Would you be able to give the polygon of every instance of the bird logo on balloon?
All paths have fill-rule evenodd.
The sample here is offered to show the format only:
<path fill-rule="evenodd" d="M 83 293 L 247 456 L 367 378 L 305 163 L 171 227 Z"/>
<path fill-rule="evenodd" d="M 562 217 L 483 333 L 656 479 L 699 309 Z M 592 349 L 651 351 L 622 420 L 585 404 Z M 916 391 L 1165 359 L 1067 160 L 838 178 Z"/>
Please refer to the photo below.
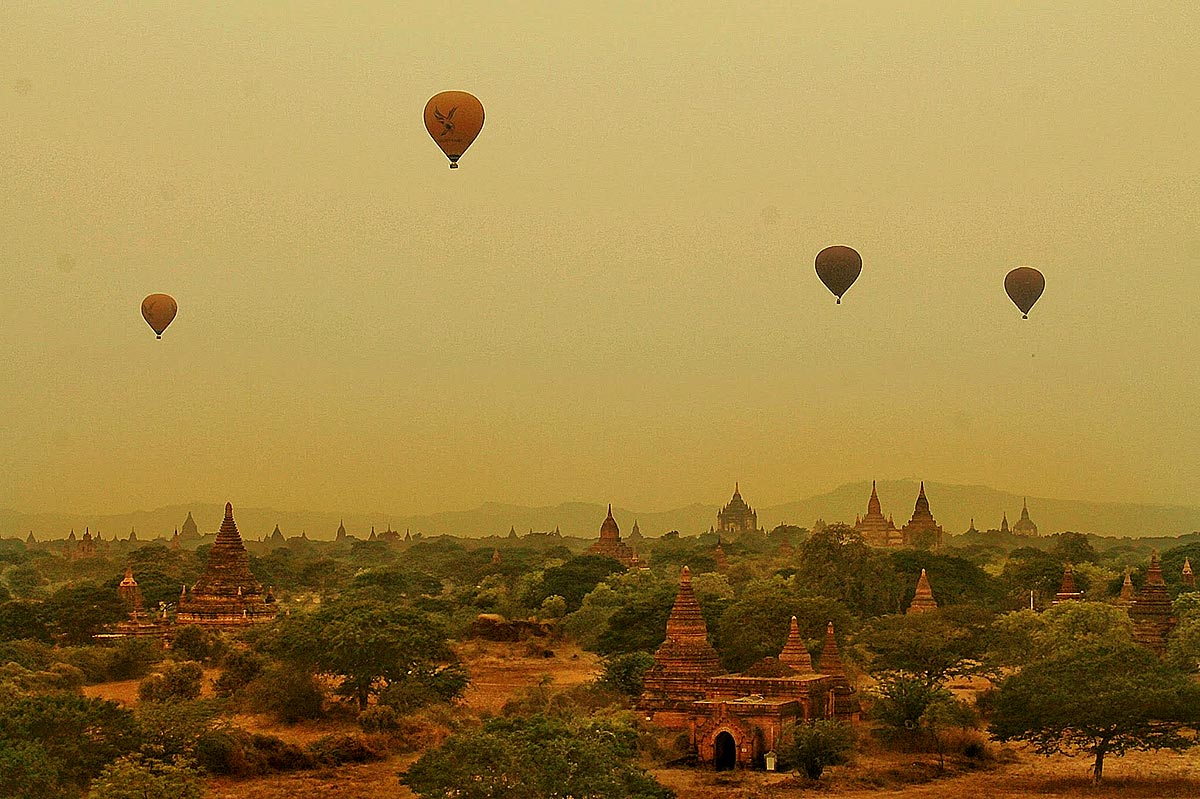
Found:
<path fill-rule="evenodd" d="M 434 114 L 437 119 L 443 126 L 442 136 L 446 136 L 454 130 L 453 117 L 457 110 L 457 106 L 450 108 L 448 113 L 444 115 L 435 106 Z"/>

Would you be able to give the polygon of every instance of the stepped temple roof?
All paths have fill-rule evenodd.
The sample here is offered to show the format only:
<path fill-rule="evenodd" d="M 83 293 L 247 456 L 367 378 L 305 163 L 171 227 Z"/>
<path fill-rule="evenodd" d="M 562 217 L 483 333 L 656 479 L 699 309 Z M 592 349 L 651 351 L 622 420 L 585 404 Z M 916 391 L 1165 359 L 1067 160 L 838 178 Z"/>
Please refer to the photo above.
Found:
<path fill-rule="evenodd" d="M 1190 563 L 1190 558 L 1185 557 L 1181 576 L 1183 585 L 1189 589 L 1194 589 L 1196 585 L 1196 579 Z"/>
<path fill-rule="evenodd" d="M 1084 593 L 1078 590 L 1074 581 L 1072 566 L 1067 563 L 1064 568 L 1063 580 L 1059 591 L 1054 599 L 1052 604 L 1058 604 L 1069 601 L 1082 601 L 1084 598 Z"/>
<path fill-rule="evenodd" d="M 905 545 L 913 545 L 916 541 L 917 537 L 924 533 L 930 533 L 933 537 L 933 547 L 941 546 L 943 529 L 938 526 L 931 512 L 922 481 L 911 519 L 902 529 L 903 541 Z"/>
<path fill-rule="evenodd" d="M 1021 517 L 1013 526 L 1011 532 L 1016 535 L 1034 537 L 1038 536 L 1038 526 L 1031 521 L 1026 501 L 1023 498 L 1023 504 Z"/>
<path fill-rule="evenodd" d="M 924 612 L 936 610 L 938 606 L 932 594 L 931 586 L 924 568 L 922 568 L 917 584 L 914 597 L 907 610 L 907 614 L 918 614 Z"/>
<path fill-rule="evenodd" d="M 718 512 L 716 532 L 737 535 L 759 531 L 756 511 L 745 502 L 740 494 L 739 485 L 735 481 L 735 490 L 730 501 Z"/>
<path fill-rule="evenodd" d="M 706 624 L 692 587 L 690 571 L 685 565 L 681 571 L 678 591 L 666 628 L 666 638 L 654 655 L 654 663 L 645 677 L 645 696 L 650 704 L 681 702 L 687 703 L 704 698 L 707 678 L 723 673 L 717 653 L 708 641 Z"/>
<path fill-rule="evenodd" d="M 181 539 L 187 541 L 201 538 L 197 525 L 190 510 L 180 530 Z"/>
<path fill-rule="evenodd" d="M 1177 622 L 1173 614 L 1172 602 L 1164 580 L 1158 553 L 1153 551 L 1148 569 L 1146 581 L 1127 611 L 1134 622 L 1134 640 L 1160 655 L 1165 654 L 1167 637 Z"/>
<path fill-rule="evenodd" d="M 197 583 L 180 596 L 178 619 L 180 624 L 237 625 L 271 620 L 277 613 L 273 595 L 265 591 L 250 572 L 248 556 L 233 517 L 231 504 L 227 503 L 224 517 L 214 544 L 209 552 L 206 567 Z"/>
<path fill-rule="evenodd" d="M 607 515 L 600 528 L 600 538 L 586 550 L 585 554 L 608 557 L 618 561 L 627 568 L 631 567 L 634 563 L 634 555 L 632 549 L 621 540 L 619 528 L 612 514 L 611 504 L 609 504 Z"/>
<path fill-rule="evenodd" d="M 1124 580 L 1122 587 L 1119 594 L 1119 601 L 1124 602 L 1131 602 L 1135 597 L 1135 589 L 1131 579 L 1131 570 L 1127 567 L 1125 571 Z"/>
<path fill-rule="evenodd" d="M 903 539 L 901 531 L 897 529 L 890 518 L 885 518 L 881 510 L 881 504 L 877 494 L 876 483 L 873 479 L 871 492 L 866 516 L 856 520 L 855 528 L 863 537 L 867 544 L 878 547 L 899 546 L 903 544 Z"/>
<path fill-rule="evenodd" d="M 777 660 L 782 663 L 792 668 L 795 673 L 806 674 L 815 674 L 812 664 L 811 657 L 800 634 L 797 616 L 791 616 L 788 638 Z"/>

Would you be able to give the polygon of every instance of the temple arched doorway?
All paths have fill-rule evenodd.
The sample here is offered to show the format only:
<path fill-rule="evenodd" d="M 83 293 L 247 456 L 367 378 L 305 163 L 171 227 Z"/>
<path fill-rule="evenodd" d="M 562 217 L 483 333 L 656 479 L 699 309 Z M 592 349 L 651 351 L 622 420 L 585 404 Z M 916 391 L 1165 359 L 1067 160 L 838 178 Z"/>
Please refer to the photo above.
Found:
<path fill-rule="evenodd" d="M 735 769 L 737 758 L 737 750 L 735 741 L 732 735 L 726 731 L 721 731 L 714 740 L 714 765 L 717 771 Z"/>

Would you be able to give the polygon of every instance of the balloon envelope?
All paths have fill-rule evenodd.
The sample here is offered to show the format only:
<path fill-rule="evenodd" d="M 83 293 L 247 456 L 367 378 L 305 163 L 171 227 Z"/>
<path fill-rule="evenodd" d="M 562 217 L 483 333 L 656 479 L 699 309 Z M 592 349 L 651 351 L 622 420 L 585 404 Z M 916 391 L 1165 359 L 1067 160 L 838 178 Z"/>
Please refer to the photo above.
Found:
<path fill-rule="evenodd" d="M 159 338 L 175 317 L 178 309 L 174 298 L 166 294 L 157 293 L 148 295 L 142 302 L 141 309 L 143 317 Z"/>
<path fill-rule="evenodd" d="M 826 287 L 836 296 L 839 305 L 842 296 L 853 284 L 861 273 L 862 263 L 860 255 L 850 247 L 835 245 L 823 249 L 816 257 L 815 265 L 817 274 Z"/>
<path fill-rule="evenodd" d="M 1041 272 L 1031 267 L 1019 267 L 1010 271 L 1006 276 L 1004 282 L 1005 290 L 1012 301 L 1022 312 L 1024 318 L 1028 318 L 1029 311 L 1043 293 L 1045 286 L 1045 279 Z"/>
<path fill-rule="evenodd" d="M 458 167 L 457 161 L 477 137 L 484 124 L 484 109 L 479 100 L 469 93 L 458 91 L 446 91 L 433 96 L 427 103 L 424 110 L 424 122 L 430 135 L 450 160 L 452 169 Z"/>

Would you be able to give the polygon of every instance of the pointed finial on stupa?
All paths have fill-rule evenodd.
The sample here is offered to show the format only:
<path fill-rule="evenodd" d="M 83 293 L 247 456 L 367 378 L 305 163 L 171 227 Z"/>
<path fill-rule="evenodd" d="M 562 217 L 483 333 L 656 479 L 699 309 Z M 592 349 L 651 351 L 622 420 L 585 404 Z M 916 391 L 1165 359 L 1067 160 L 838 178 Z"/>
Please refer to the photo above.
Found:
<path fill-rule="evenodd" d="M 232 520 L 232 506 L 230 502 L 227 502 L 225 508 L 225 520 Z"/>
<path fill-rule="evenodd" d="M 778 657 L 779 661 L 789 666 L 800 673 L 813 673 L 811 657 L 805 646 L 801 636 L 797 616 L 791 616 L 789 633 L 783 649 Z"/>

